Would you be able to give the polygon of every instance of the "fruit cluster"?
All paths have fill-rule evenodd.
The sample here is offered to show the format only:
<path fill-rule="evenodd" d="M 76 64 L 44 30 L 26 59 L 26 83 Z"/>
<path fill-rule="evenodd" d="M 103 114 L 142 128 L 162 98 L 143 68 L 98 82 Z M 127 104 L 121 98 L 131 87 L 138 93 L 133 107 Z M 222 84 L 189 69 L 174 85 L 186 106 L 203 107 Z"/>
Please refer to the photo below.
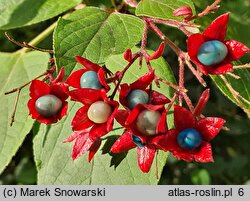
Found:
<path fill-rule="evenodd" d="M 177 103 L 177 98 L 183 98 L 183 92 L 181 86 L 178 87 L 174 97 L 170 99 L 156 90 L 152 88 L 152 83 L 160 81 L 151 66 L 146 74 L 142 76 L 132 83 L 123 83 L 122 79 L 127 70 L 136 59 L 142 56 L 142 52 L 133 54 L 129 48 L 125 53 L 124 57 L 129 63 L 124 69 L 113 74 L 107 69 L 96 64 L 83 57 L 76 56 L 76 61 L 81 64 L 83 68 L 74 72 L 64 81 L 64 68 L 62 68 L 58 76 L 54 80 L 52 75 L 49 76 L 49 84 L 36 80 L 32 81 L 30 88 L 30 94 L 31 98 L 28 103 L 29 110 L 32 117 L 42 123 L 48 124 L 55 123 L 65 115 L 67 111 L 67 103 L 66 99 L 70 97 L 72 101 L 77 101 L 83 105 L 76 113 L 71 123 L 73 132 L 64 142 L 74 142 L 72 154 L 72 158 L 75 159 L 89 151 L 89 162 L 93 158 L 100 146 L 102 137 L 112 131 L 115 119 L 124 129 L 123 133 L 112 146 L 110 151 L 114 153 L 124 152 L 134 148 L 138 149 L 138 165 L 143 172 L 148 172 L 150 169 L 155 156 L 158 150 L 168 151 L 178 158 L 186 161 L 209 162 L 213 162 L 212 150 L 210 142 L 219 132 L 222 128 L 225 121 L 224 119 L 215 117 L 204 117 L 201 113 L 209 98 L 209 88 L 204 91 L 195 107 L 187 109 L 183 107 L 181 103 Z M 239 58 L 249 51 L 247 47 L 236 41 L 232 40 L 224 41 L 229 14 L 224 14 L 212 22 L 202 34 L 194 34 L 190 36 L 187 41 L 188 53 L 191 60 L 196 64 L 199 71 L 206 75 L 211 74 L 223 74 L 232 71 L 233 67 L 230 62 Z M 164 43 L 161 43 L 159 47 L 153 55 L 143 55 L 147 62 L 151 60 L 156 59 L 162 55 L 164 48 Z M 174 127 L 170 129 L 167 123 L 167 115 L 174 104 Z M 115 94 L 118 94 L 118 101 L 114 100 Z M 113 88 L 111 95 L 107 95 Z"/>

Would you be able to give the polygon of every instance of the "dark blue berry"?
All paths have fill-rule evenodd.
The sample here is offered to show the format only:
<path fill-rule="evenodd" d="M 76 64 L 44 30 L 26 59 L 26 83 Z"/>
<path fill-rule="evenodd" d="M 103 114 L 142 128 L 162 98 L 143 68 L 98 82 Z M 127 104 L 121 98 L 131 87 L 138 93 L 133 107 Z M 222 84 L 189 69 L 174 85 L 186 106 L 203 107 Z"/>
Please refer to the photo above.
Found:
<path fill-rule="evenodd" d="M 139 147 L 143 147 L 146 145 L 144 144 L 143 144 L 140 138 L 135 136 L 136 135 L 132 135 L 132 139 L 135 144 Z"/>
<path fill-rule="evenodd" d="M 182 147 L 184 149 L 192 150 L 200 146 L 202 142 L 202 138 L 199 132 L 196 130 L 192 128 L 188 128 L 181 131 L 177 137 L 177 141 L 181 148 Z"/>

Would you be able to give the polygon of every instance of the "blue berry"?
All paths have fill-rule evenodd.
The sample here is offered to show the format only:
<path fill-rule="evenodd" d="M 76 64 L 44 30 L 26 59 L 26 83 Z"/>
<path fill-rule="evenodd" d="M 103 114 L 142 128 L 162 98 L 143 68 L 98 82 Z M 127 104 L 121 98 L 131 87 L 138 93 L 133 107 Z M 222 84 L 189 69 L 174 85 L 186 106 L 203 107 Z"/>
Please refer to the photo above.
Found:
<path fill-rule="evenodd" d="M 228 54 L 228 50 L 225 44 L 217 40 L 212 40 L 206 42 L 201 45 L 198 51 L 198 55 L 197 56 L 199 61 L 203 64 L 209 66 L 217 64 L 223 61 L 227 55 Z"/>
<path fill-rule="evenodd" d="M 132 139 L 135 144 L 139 147 L 143 147 L 146 145 L 144 144 L 143 144 L 140 138 L 135 136 L 136 135 L 132 135 Z"/>
<path fill-rule="evenodd" d="M 96 72 L 94 71 L 88 71 L 84 73 L 83 74 L 80 79 L 80 84 L 81 88 L 85 88 L 98 89 L 98 90 L 102 88 L 102 86 L 99 80 Z"/>
<path fill-rule="evenodd" d="M 35 107 L 38 113 L 42 116 L 47 117 L 51 117 L 55 115 L 59 112 L 62 107 L 62 102 L 59 98 L 54 95 L 48 94 L 49 95 L 45 95 L 38 98 L 35 103 Z"/>
<path fill-rule="evenodd" d="M 148 94 L 145 91 L 138 89 L 134 90 L 132 90 L 129 94 L 127 98 L 127 103 L 129 108 L 132 109 L 138 104 L 140 103 L 142 104 L 146 104 L 149 102 L 149 98 Z"/>
<path fill-rule="evenodd" d="M 192 128 L 188 128 L 181 131 L 177 137 L 177 141 L 181 148 L 182 147 L 184 149 L 192 150 L 198 147 L 199 147 L 202 142 L 202 138 L 199 132 L 196 130 Z"/>

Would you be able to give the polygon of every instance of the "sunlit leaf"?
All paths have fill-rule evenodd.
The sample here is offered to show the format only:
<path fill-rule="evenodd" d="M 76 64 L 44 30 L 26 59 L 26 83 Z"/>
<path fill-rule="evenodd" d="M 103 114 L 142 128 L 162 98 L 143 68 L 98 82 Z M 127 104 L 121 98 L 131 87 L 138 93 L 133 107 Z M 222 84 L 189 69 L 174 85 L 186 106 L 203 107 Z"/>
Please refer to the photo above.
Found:
<path fill-rule="evenodd" d="M 0 87 L 0 114 L 0 139 L 0 172 L 2 172 L 7 165 L 15 154 L 22 143 L 25 137 L 31 129 L 34 121 L 28 116 L 28 111 L 27 104 L 29 97 L 29 91 L 28 87 L 24 88 L 21 92 L 16 113 L 15 121 L 12 127 L 10 127 L 10 119 L 13 109 L 16 93 L 4 95 L 4 93 L 22 85 L 23 84 L 31 80 L 36 76 L 40 74 L 45 71 L 50 56 L 44 53 L 36 52 L 24 53 L 19 52 L 15 53 L 0 53 L 1 66 L 0 67 L 0 83 L 2 83 Z"/>

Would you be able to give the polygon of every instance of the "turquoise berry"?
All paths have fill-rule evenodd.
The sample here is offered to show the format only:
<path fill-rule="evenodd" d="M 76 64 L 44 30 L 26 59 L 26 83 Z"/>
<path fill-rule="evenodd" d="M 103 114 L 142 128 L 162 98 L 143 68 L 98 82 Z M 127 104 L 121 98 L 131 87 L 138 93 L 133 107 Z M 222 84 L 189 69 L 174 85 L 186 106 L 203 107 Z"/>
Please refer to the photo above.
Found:
<path fill-rule="evenodd" d="M 146 145 L 144 144 L 143 144 L 140 138 L 135 136 L 136 135 L 132 135 L 132 139 L 135 144 L 139 147 L 143 147 Z"/>
<path fill-rule="evenodd" d="M 128 94 L 127 99 L 127 103 L 128 107 L 132 110 L 136 105 L 140 103 L 142 104 L 146 104 L 149 102 L 149 98 L 148 94 L 145 91 L 138 89 L 134 90 L 133 90 Z"/>
<path fill-rule="evenodd" d="M 209 66 L 217 64 L 223 61 L 227 55 L 228 54 L 228 50 L 225 44 L 217 40 L 212 40 L 206 42 L 201 45 L 198 51 L 198 60 L 203 64 Z"/>
<path fill-rule="evenodd" d="M 84 73 L 83 74 L 80 79 L 80 84 L 81 88 L 85 88 L 98 89 L 98 90 L 102 88 L 102 86 L 99 80 L 96 72 L 94 71 L 88 71 Z"/>
<path fill-rule="evenodd" d="M 192 150 L 198 147 L 199 147 L 202 142 L 202 138 L 199 132 L 196 130 L 192 128 L 187 128 L 189 129 L 185 129 L 180 132 L 177 137 L 177 141 L 181 148 L 182 147 L 184 149 Z"/>
<path fill-rule="evenodd" d="M 91 104 L 91 105 L 88 110 L 87 115 L 89 119 L 95 123 L 99 124 L 107 122 L 109 118 L 112 113 L 112 109 L 110 105 L 103 101 L 96 101 L 95 103 Z"/>
<path fill-rule="evenodd" d="M 42 116 L 47 117 L 51 117 L 55 115 L 59 112 L 62 107 L 62 102 L 59 98 L 54 95 L 49 94 L 40 97 L 36 100 L 35 105 L 36 111 Z"/>
<path fill-rule="evenodd" d="M 156 128 L 158 124 L 161 117 L 161 115 L 159 111 L 152 111 L 145 109 L 147 110 L 142 111 L 138 116 L 136 122 L 137 129 L 142 133 L 146 135 L 155 135 L 156 133 Z"/>

